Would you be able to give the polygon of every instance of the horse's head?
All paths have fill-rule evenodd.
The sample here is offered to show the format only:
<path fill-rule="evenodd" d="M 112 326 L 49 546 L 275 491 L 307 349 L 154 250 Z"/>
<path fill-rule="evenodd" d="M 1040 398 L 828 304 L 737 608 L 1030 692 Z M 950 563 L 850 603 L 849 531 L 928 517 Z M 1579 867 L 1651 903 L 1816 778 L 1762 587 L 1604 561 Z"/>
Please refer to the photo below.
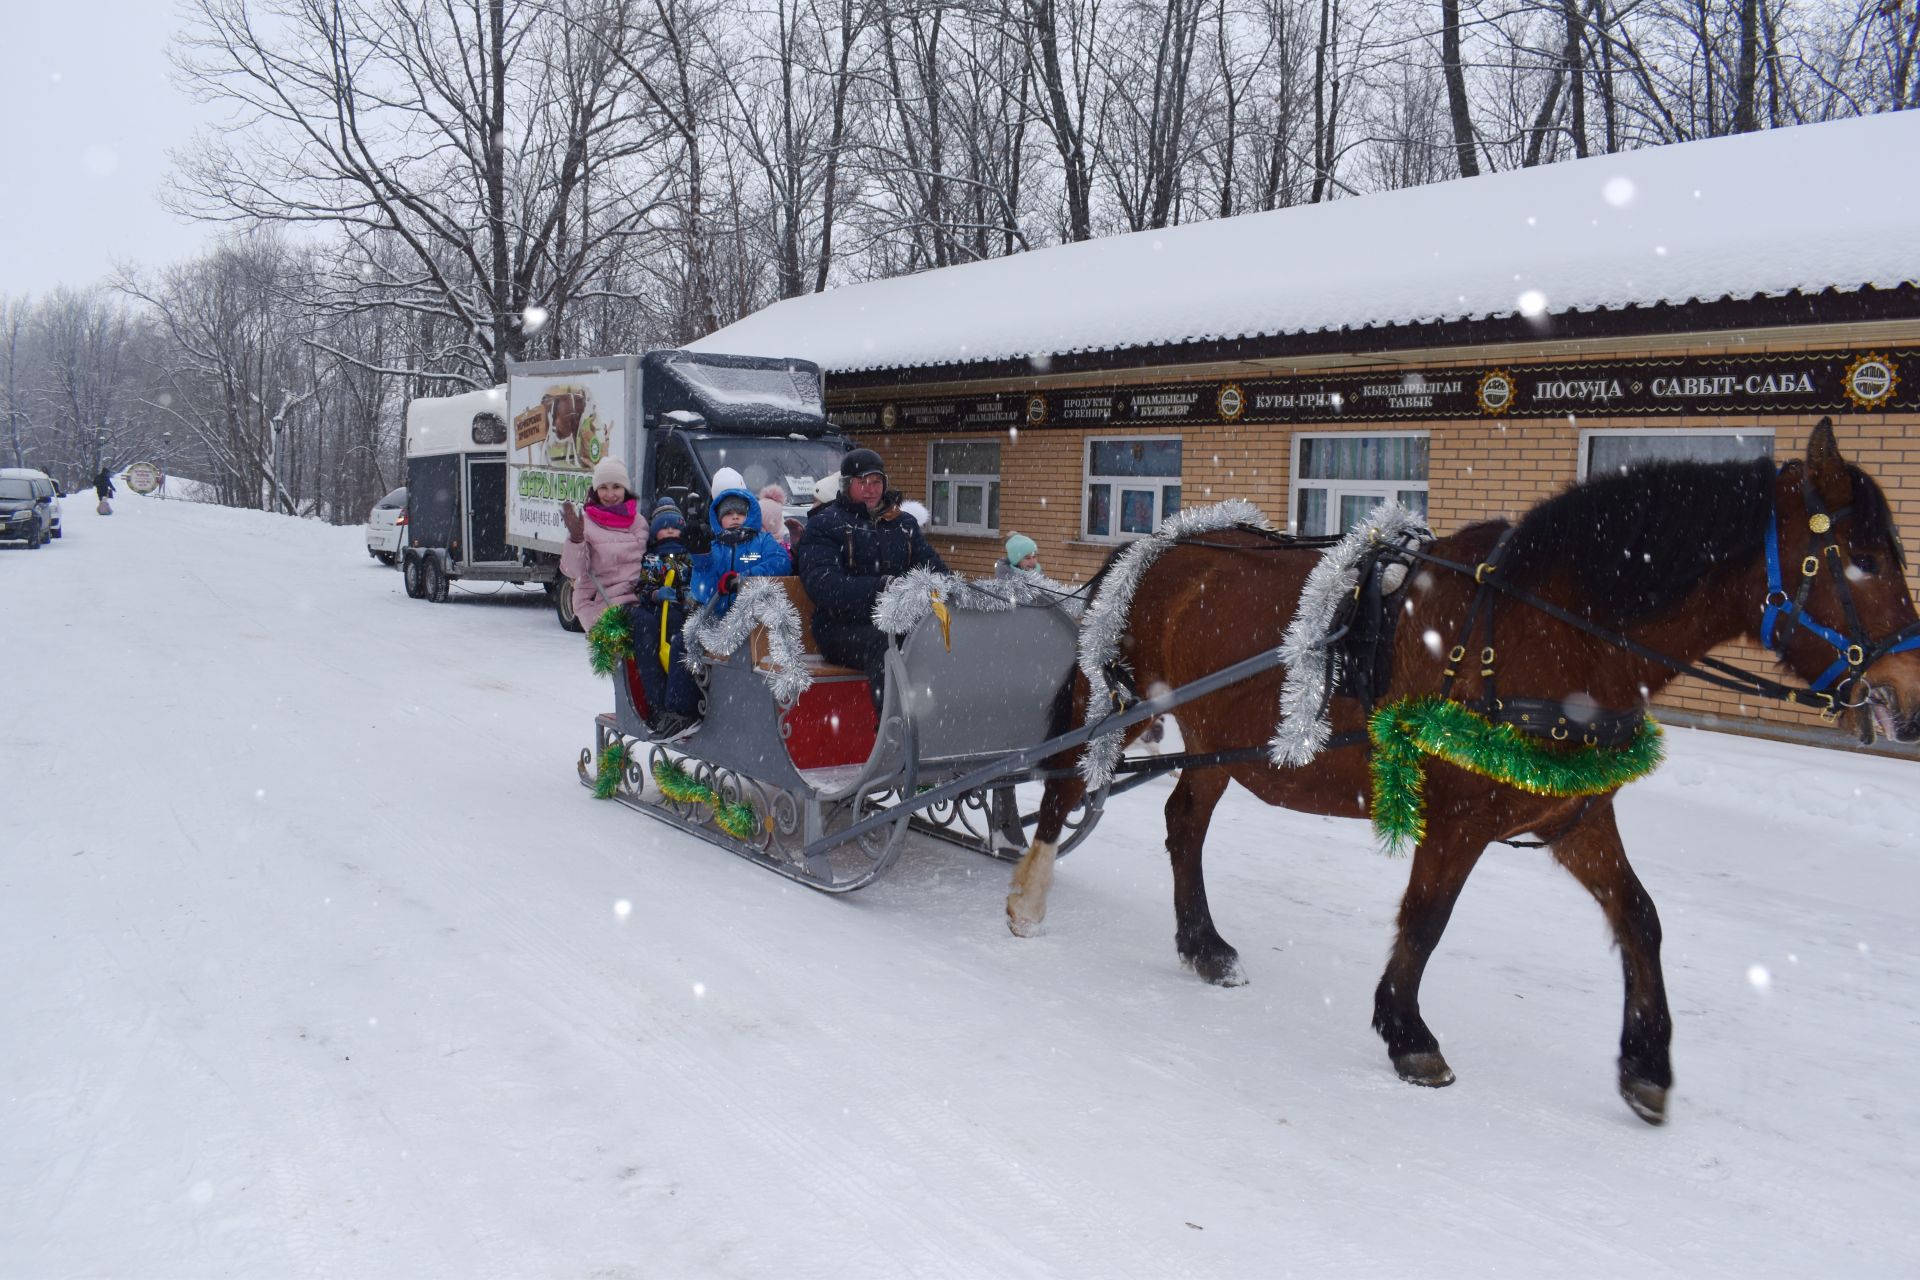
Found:
<path fill-rule="evenodd" d="M 1887 499 L 1873 478 L 1843 457 L 1827 418 L 1812 433 L 1806 456 L 1783 465 L 1775 482 L 1776 521 L 1769 556 L 1769 591 L 1761 637 L 1811 688 L 1834 695 L 1837 708 L 1854 710 L 1864 742 L 1877 733 L 1901 742 L 1920 740 L 1920 625 L 1905 577 L 1906 562 Z"/>

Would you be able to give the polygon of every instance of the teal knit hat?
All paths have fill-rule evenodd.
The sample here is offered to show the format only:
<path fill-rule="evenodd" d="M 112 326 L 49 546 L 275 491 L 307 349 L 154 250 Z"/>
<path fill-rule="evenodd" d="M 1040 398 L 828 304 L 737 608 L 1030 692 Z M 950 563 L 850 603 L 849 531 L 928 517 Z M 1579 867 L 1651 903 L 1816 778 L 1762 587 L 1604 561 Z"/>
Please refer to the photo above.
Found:
<path fill-rule="evenodd" d="M 1016 566 L 1029 555 L 1037 555 L 1037 543 L 1025 534 L 1016 533 L 1007 539 L 1005 546 L 1007 562 Z"/>

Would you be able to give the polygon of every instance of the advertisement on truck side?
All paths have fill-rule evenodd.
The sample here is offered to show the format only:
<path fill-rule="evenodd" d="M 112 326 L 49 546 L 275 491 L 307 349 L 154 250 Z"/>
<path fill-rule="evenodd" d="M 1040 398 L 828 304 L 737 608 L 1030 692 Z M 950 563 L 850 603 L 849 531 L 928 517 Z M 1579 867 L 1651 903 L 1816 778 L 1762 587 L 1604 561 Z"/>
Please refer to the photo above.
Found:
<path fill-rule="evenodd" d="M 512 414 L 508 455 L 510 466 L 507 538 L 517 545 L 532 544 L 558 551 L 566 538 L 562 504 L 584 505 L 590 497 L 592 469 L 610 453 L 631 464 L 624 447 L 629 435 L 627 392 L 627 374 L 621 369 L 546 375 L 512 374 L 508 396 Z"/>

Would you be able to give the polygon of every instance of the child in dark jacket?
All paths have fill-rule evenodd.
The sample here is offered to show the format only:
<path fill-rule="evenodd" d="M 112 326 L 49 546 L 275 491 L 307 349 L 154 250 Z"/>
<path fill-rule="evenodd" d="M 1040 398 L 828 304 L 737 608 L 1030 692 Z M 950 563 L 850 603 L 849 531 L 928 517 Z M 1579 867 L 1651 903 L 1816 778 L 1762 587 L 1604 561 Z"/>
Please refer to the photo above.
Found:
<path fill-rule="evenodd" d="M 724 467 L 714 478 L 715 496 L 709 508 L 709 521 L 713 531 L 711 550 L 695 559 L 691 601 L 698 606 L 712 600 L 715 617 L 725 616 L 743 576 L 784 576 L 792 573 L 792 560 L 786 548 L 761 527 L 761 510 L 758 498 L 748 490 L 738 472 Z"/>
<path fill-rule="evenodd" d="M 635 660 L 651 713 L 649 724 L 657 738 L 670 738 L 686 730 L 699 712 L 699 689 L 685 663 L 682 630 L 686 614 L 685 601 L 690 590 L 693 558 L 683 539 L 685 519 L 671 499 L 662 498 L 654 509 L 649 528 L 649 546 L 636 587 L 638 600 L 632 607 Z"/>

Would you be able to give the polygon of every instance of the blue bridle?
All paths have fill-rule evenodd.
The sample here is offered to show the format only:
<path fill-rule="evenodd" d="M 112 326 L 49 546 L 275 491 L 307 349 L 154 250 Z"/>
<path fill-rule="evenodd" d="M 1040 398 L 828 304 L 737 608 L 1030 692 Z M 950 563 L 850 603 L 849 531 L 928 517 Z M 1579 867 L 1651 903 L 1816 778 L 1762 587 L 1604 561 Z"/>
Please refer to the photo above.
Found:
<path fill-rule="evenodd" d="M 1872 640 L 1859 620 L 1837 541 L 1827 541 L 1822 549 L 1821 538 L 1852 513 L 1851 505 L 1829 515 L 1824 509 L 1808 477 L 1803 473 L 1800 481 L 1808 509 L 1809 551 L 1802 559 L 1799 591 L 1791 599 L 1785 591 L 1779 548 L 1777 501 L 1773 506 L 1766 532 L 1767 594 L 1764 601 L 1760 635 L 1765 646 L 1782 656 L 1795 631 L 1802 627 L 1829 643 L 1839 655 L 1808 687 L 1821 694 L 1833 685 L 1835 701 L 1842 703 L 1868 666 L 1887 654 L 1920 649 L 1920 620 L 1877 642 Z M 1824 556 L 1829 564 L 1851 636 L 1827 627 L 1806 614 L 1803 607 Z M 1776 636 L 1776 628 L 1784 617 L 1788 625 Z"/>

